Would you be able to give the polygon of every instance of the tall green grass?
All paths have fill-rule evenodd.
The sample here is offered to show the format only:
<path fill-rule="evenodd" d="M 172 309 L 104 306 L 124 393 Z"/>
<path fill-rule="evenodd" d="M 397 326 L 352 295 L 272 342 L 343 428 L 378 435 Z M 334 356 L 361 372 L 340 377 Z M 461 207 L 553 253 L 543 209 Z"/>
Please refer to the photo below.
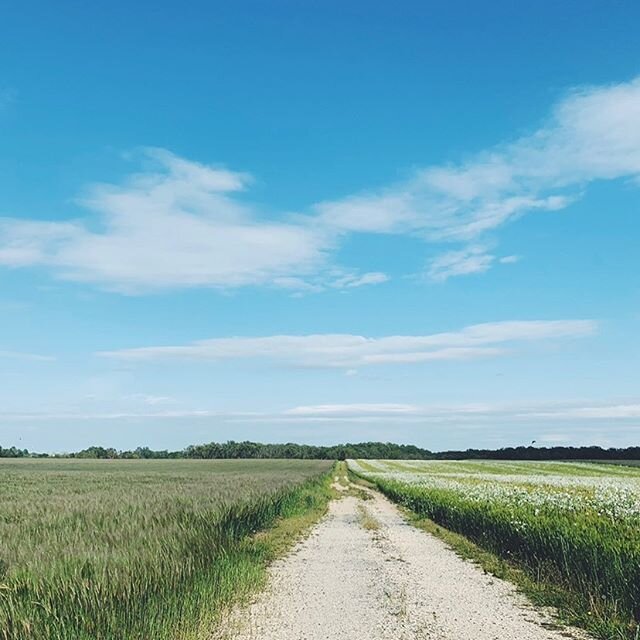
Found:
<path fill-rule="evenodd" d="M 278 518 L 299 514 L 327 503 L 330 462 L 289 460 L 221 461 L 57 461 L 7 461 L 0 464 L 0 639 L 5 640 L 173 640 L 203 637 L 220 607 L 262 580 L 265 548 L 247 541 L 249 535 L 273 524 Z"/>
<path fill-rule="evenodd" d="M 398 480 L 365 475 L 385 494 L 396 502 L 448 529 L 464 535 L 480 546 L 523 567 L 539 582 L 560 586 L 572 595 L 573 616 L 604 638 L 638 638 L 640 617 L 640 533 L 637 520 L 611 519 L 592 511 L 565 512 L 554 508 L 487 500 L 469 499 L 460 491 L 407 483 Z"/>

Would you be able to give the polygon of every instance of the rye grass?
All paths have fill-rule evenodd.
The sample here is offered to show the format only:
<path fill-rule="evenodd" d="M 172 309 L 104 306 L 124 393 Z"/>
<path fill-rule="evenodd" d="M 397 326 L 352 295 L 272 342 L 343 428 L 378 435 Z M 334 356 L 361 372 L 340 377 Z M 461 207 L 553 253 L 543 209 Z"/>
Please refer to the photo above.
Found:
<path fill-rule="evenodd" d="M 289 460 L 221 461 L 27 461 L 3 461 L 0 465 L 0 639 L 5 640 L 170 640 L 196 638 L 205 633 L 220 607 L 261 581 L 268 548 L 253 542 L 251 535 L 284 517 L 305 513 L 327 503 L 330 462 Z"/>

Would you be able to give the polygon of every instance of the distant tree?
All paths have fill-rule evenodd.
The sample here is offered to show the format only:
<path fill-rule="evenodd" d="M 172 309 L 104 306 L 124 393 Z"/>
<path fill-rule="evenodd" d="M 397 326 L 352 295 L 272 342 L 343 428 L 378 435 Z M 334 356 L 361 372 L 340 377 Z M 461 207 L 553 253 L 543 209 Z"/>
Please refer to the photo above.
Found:
<path fill-rule="evenodd" d="M 99 446 L 92 446 L 71 455 L 74 457 L 79 458 L 102 459 L 112 459 L 120 457 L 119 452 L 113 448 L 106 448 Z"/>
<path fill-rule="evenodd" d="M 14 446 L 8 448 L 4 448 L 0 446 L 0 458 L 17 458 L 28 457 L 31 455 L 27 449 L 19 449 Z"/>

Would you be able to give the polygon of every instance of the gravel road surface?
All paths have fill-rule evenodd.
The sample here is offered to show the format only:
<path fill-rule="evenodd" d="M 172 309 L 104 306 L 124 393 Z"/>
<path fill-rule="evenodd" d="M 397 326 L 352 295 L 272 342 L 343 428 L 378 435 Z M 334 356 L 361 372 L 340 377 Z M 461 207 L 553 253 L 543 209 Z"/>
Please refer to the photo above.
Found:
<path fill-rule="evenodd" d="M 554 640 L 587 637 L 574 630 L 556 629 L 544 613 L 536 611 L 510 584 L 484 573 L 481 568 L 460 558 L 438 539 L 407 524 L 398 509 L 380 494 L 372 492 L 369 501 L 350 496 L 332 502 L 328 514 L 305 540 L 299 543 L 287 557 L 275 563 L 270 570 L 269 588 L 250 605 L 231 612 L 217 638 L 240 640 Z"/>

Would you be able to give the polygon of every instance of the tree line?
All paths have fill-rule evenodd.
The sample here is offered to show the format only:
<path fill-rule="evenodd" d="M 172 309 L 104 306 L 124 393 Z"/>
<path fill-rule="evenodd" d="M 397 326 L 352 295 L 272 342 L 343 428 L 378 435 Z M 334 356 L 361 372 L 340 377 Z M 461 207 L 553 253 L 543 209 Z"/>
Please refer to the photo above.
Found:
<path fill-rule="evenodd" d="M 271 459 L 279 458 L 343 460 L 349 458 L 374 459 L 432 459 L 449 460 L 472 459 L 515 460 L 640 460 L 640 447 L 614 448 L 605 449 L 597 446 L 581 447 L 556 446 L 552 447 L 509 447 L 498 449 L 473 449 L 437 452 L 411 445 L 376 442 L 350 443 L 331 446 L 318 446 L 293 443 L 269 444 L 246 441 L 241 442 L 229 441 L 224 443 L 212 443 L 192 445 L 178 451 L 154 450 L 147 447 L 139 447 L 133 450 L 120 450 L 98 446 L 93 446 L 77 452 L 51 455 L 44 453 L 36 453 L 14 447 L 4 448 L 0 446 L 0 458 L 57 457 L 88 459 Z"/>
<path fill-rule="evenodd" d="M 435 454 L 436 458 L 446 460 L 469 459 L 520 460 L 640 460 L 640 446 L 621 448 L 604 448 L 597 446 L 585 446 L 581 447 L 559 446 L 547 447 L 521 446 L 519 447 L 508 447 L 494 450 L 490 449 L 472 449 L 453 451 L 446 451 Z"/>
<path fill-rule="evenodd" d="M 314 459 L 343 460 L 349 458 L 388 459 L 429 459 L 433 457 L 432 451 L 414 446 L 391 443 L 371 442 L 330 446 L 318 446 L 293 443 L 277 444 L 268 444 L 245 441 L 241 442 L 229 441 L 224 443 L 209 443 L 189 446 L 182 450 L 175 451 L 163 450 L 153 450 L 147 447 L 139 447 L 134 450 L 120 450 L 98 446 L 92 446 L 80 451 L 55 455 L 55 457 L 86 459 L 251 459 Z M 27 449 L 19 450 L 14 447 L 7 449 L 0 448 L 0 457 L 47 457 L 47 454 L 30 453 Z"/>

